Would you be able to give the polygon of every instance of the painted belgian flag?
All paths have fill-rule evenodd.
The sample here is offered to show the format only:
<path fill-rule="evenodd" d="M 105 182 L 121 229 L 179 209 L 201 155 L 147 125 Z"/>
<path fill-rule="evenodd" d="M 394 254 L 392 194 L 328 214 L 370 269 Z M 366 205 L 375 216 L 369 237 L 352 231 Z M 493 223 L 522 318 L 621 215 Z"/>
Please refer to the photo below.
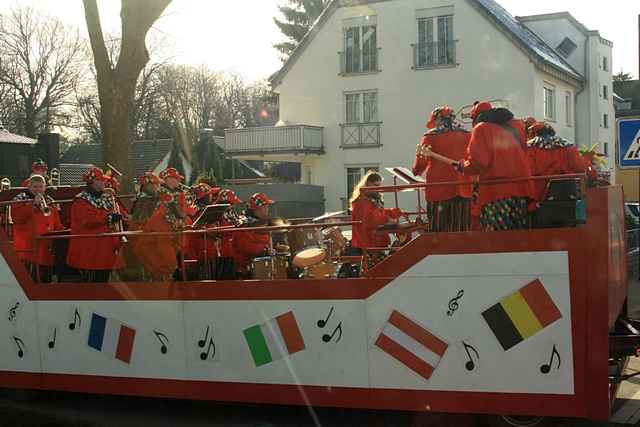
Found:
<path fill-rule="evenodd" d="M 530 337 L 562 317 L 561 313 L 540 280 L 536 279 L 519 290 L 506 297 L 483 312 L 482 315 L 505 351 Z"/>

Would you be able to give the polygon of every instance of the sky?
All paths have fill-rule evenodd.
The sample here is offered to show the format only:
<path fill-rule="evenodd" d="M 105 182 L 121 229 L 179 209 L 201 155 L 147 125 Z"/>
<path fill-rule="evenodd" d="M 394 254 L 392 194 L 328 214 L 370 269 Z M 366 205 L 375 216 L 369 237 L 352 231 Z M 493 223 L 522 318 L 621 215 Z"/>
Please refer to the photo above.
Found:
<path fill-rule="evenodd" d="M 248 81 L 265 79 L 282 65 L 273 44 L 283 39 L 272 19 L 279 14 L 277 6 L 285 0 L 174 0 L 151 31 L 151 38 L 163 40 L 163 55 L 174 62 L 198 65 L 205 64 L 216 70 L 240 73 Z M 568 11 L 589 29 L 599 30 L 601 35 L 614 43 L 613 60 L 613 71 L 617 73 L 621 69 L 638 77 L 638 16 L 640 12 L 640 0 L 609 0 L 605 3 L 581 0 L 497 0 L 515 16 Z M 77 27 L 86 35 L 82 0 L 0 0 L 0 13 L 18 4 L 31 6 Z M 117 33 L 120 25 L 119 12 L 120 1 L 115 0 L 98 0 L 104 32 Z"/>

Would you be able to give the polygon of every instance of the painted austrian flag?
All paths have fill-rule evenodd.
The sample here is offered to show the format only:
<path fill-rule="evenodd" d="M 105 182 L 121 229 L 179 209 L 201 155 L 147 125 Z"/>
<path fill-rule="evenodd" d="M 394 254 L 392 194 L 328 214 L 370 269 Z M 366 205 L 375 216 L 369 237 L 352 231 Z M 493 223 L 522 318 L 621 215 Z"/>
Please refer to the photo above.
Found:
<path fill-rule="evenodd" d="M 129 364 L 131 359 L 136 332 L 135 330 L 114 319 L 109 318 L 93 313 L 92 315 L 88 340 L 88 346 L 96 350 Z"/>
<path fill-rule="evenodd" d="M 395 310 L 394 310 L 374 344 L 383 351 L 428 381 L 449 346 L 426 329 Z"/>

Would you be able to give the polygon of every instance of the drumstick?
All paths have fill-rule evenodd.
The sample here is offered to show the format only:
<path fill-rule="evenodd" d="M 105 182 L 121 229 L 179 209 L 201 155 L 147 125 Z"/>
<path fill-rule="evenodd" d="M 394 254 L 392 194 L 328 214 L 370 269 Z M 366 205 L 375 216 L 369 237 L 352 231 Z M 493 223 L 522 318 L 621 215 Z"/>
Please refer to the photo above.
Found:
<path fill-rule="evenodd" d="M 434 152 L 432 151 L 430 146 L 426 146 L 428 147 L 422 147 L 421 153 L 426 157 L 430 157 L 434 159 L 448 164 L 453 166 L 454 165 L 458 164 L 458 161 L 456 161 L 452 159 Z"/>

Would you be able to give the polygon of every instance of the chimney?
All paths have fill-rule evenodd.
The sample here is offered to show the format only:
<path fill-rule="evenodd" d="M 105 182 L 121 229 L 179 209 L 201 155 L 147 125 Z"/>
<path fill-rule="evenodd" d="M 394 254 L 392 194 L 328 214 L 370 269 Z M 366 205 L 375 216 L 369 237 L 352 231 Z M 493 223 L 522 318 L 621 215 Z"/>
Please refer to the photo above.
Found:
<path fill-rule="evenodd" d="M 50 169 L 59 167 L 60 153 L 60 135 L 57 133 L 45 133 L 38 135 L 38 152 L 40 155 L 47 163 Z"/>

